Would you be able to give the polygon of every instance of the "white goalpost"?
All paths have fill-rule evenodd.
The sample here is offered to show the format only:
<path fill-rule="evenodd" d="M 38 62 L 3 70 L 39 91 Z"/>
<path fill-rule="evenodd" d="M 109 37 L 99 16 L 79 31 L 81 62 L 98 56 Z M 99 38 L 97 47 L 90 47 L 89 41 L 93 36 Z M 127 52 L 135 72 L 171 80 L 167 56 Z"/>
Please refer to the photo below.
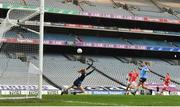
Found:
<path fill-rule="evenodd" d="M 43 71 L 43 48 L 44 34 L 44 4 L 45 4 L 44 0 L 40 0 L 40 44 L 39 45 L 40 49 L 39 52 L 40 50 L 39 54 L 40 58 L 39 65 L 40 72 L 41 72 L 39 76 L 39 99 L 42 99 L 42 90 L 43 76 L 42 77 Z"/>
<path fill-rule="evenodd" d="M 33 98 L 37 98 L 42 99 L 43 81 L 43 52 L 44 30 L 44 0 L 39 0 L 39 7 L 35 8 L 36 9 L 20 8 L 12 8 L 8 10 L 6 18 L 3 19 L 0 25 L 0 79 L 0 99 L 16 99 Z M 25 22 L 30 20 L 39 22 L 39 27 L 35 26 L 31 26 L 25 25 Z M 31 72 L 35 72 L 35 70 L 40 73 L 33 73 Z"/>

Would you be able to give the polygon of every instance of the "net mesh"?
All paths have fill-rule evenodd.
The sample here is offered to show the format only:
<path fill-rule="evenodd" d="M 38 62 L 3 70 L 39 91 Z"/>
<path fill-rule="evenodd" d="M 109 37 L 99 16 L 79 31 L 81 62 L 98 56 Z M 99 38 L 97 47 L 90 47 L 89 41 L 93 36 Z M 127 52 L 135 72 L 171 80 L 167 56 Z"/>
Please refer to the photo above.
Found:
<path fill-rule="evenodd" d="M 38 21 L 40 20 L 39 11 L 36 9 L 32 10 L 28 9 L 10 9 L 7 14 L 6 18 L 4 18 L 0 25 L 0 76 L 0 80 L 1 88 L 0 86 L 1 94 L 0 99 L 7 98 L 11 99 L 16 98 L 32 98 L 37 97 L 38 93 L 39 75 L 38 76 L 39 70 L 38 72 L 39 64 L 39 37 L 40 39 L 39 32 L 39 27 L 25 25 L 26 20 L 27 21 L 34 21 L 34 20 Z"/>
<path fill-rule="evenodd" d="M 0 29 L 0 39 L 2 39 L 5 32 L 6 32 L 11 29 L 14 25 L 8 22 L 7 18 L 5 19 L 1 22 Z"/>

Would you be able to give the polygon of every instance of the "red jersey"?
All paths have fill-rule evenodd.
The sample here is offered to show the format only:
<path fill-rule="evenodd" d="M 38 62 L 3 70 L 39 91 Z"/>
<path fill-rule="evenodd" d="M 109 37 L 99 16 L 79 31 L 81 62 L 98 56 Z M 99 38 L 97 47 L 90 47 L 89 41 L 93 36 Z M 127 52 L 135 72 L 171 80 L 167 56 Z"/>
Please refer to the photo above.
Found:
<path fill-rule="evenodd" d="M 136 81 L 136 80 L 139 75 L 137 72 L 131 72 L 127 75 L 129 76 L 128 82 L 132 82 Z"/>
<path fill-rule="evenodd" d="M 139 75 L 138 72 L 133 72 L 132 75 L 132 82 L 136 81 Z"/>
<path fill-rule="evenodd" d="M 132 76 L 133 72 L 129 72 L 128 75 L 128 82 L 131 82 L 132 80 Z"/>
<path fill-rule="evenodd" d="M 165 79 L 164 80 L 164 84 L 168 85 L 169 84 L 171 79 L 170 75 L 166 75 Z"/>

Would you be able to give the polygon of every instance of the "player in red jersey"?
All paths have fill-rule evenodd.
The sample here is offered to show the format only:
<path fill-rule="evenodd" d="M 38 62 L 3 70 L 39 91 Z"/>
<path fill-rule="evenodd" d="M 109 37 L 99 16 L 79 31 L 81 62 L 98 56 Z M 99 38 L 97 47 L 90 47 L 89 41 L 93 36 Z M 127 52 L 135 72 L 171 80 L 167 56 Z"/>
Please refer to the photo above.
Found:
<path fill-rule="evenodd" d="M 168 72 L 163 80 L 163 87 L 161 93 L 161 94 L 165 91 L 170 91 L 168 89 L 171 79 L 170 74 Z"/>
<path fill-rule="evenodd" d="M 137 70 L 135 68 L 134 70 L 128 73 L 128 79 L 127 77 L 128 81 L 128 84 L 126 90 L 126 94 L 128 94 L 128 90 L 130 89 L 130 90 L 134 87 L 136 87 L 137 83 L 136 85 L 136 81 L 139 75 Z"/>
<path fill-rule="evenodd" d="M 134 69 L 132 76 L 132 82 L 130 88 L 136 87 L 137 85 L 137 83 L 136 82 L 139 76 L 139 74 L 137 70 L 138 69 Z"/>
<path fill-rule="evenodd" d="M 131 79 L 133 72 L 134 71 L 130 71 L 127 76 L 126 81 L 127 79 L 127 83 L 126 94 L 128 93 L 128 90 L 131 84 L 131 80 L 133 79 Z"/>

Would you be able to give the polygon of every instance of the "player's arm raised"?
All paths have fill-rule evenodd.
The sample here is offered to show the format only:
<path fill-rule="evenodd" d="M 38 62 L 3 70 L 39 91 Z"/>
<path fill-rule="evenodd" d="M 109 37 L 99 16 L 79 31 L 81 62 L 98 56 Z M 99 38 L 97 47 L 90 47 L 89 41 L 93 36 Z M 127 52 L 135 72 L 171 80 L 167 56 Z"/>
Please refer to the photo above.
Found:
<path fill-rule="evenodd" d="M 86 74 L 86 76 L 90 75 L 91 73 L 95 71 L 95 67 L 94 69 Z"/>
<path fill-rule="evenodd" d="M 90 69 L 93 65 L 93 60 L 90 65 L 86 68 L 86 70 Z"/>

